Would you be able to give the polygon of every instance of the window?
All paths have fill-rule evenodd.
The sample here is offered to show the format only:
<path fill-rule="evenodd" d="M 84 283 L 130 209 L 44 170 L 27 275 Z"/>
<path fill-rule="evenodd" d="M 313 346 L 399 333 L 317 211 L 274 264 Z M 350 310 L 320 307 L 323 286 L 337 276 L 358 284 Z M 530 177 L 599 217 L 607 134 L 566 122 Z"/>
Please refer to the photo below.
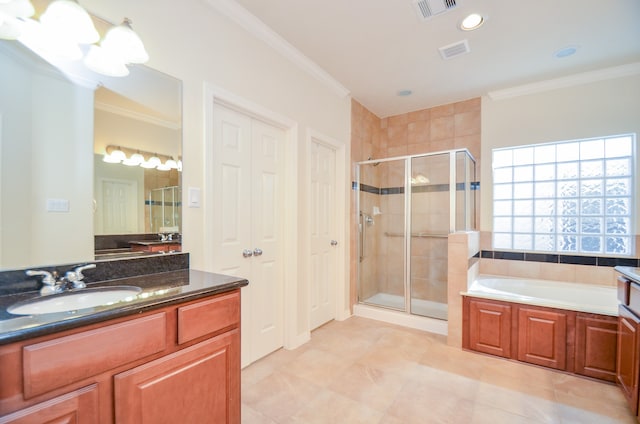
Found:
<path fill-rule="evenodd" d="M 493 150 L 493 245 L 495 249 L 588 254 L 634 255 L 633 227 L 635 182 L 634 173 L 634 155 L 635 135 L 617 136 L 513 147 Z"/>

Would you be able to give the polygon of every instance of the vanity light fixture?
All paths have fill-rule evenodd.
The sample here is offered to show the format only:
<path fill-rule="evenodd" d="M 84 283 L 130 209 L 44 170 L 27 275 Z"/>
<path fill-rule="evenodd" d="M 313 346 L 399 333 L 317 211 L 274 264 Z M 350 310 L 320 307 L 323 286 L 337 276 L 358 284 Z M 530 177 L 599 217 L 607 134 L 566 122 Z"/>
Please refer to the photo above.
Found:
<path fill-rule="evenodd" d="M 5 0 L 0 2 L 0 39 L 16 40 L 22 33 L 23 20 L 28 18 L 34 15 L 35 9 L 29 0 Z"/>
<path fill-rule="evenodd" d="M 86 51 L 83 61 L 88 69 L 100 74 L 115 77 L 121 77 L 129 74 L 126 64 L 135 64 L 148 62 L 149 56 L 139 36 L 133 31 L 130 19 L 125 18 L 122 23 L 107 30 L 100 44 L 100 34 L 96 29 L 93 18 L 89 14 L 76 0 L 52 0 L 38 20 L 30 19 L 36 12 L 30 0 L 0 0 L 0 38 L 9 39 L 17 39 L 46 60 L 55 58 L 73 61 L 81 59 Z"/>
<path fill-rule="evenodd" d="M 40 18 L 40 22 L 50 31 L 79 44 L 91 44 L 99 41 L 100 36 L 96 29 L 90 16 L 86 10 L 75 1 L 69 0 L 54 0 L 47 8 Z"/>
<path fill-rule="evenodd" d="M 120 56 L 125 64 L 132 63 L 142 64 L 147 62 L 149 57 L 139 36 L 132 30 L 132 23 L 130 19 L 125 17 L 121 25 L 115 26 L 108 30 L 104 38 L 100 43 L 102 48 L 112 53 L 111 54 Z"/>
<path fill-rule="evenodd" d="M 484 24 L 484 18 L 481 14 L 473 13 L 463 19 L 460 25 L 460 29 L 464 31 L 471 31 L 477 29 Z"/>
<path fill-rule="evenodd" d="M 110 145 L 107 149 L 107 153 L 103 156 L 103 161 L 107 163 L 120 163 L 126 159 L 126 155 L 123 151 L 118 148 L 111 148 L 111 146 Z"/>

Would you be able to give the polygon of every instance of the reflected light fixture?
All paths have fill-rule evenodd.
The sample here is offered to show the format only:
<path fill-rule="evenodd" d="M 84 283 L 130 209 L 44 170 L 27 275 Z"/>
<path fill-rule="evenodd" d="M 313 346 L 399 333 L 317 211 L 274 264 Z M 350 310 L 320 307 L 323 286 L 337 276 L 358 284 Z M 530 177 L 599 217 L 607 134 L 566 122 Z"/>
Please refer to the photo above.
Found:
<path fill-rule="evenodd" d="M 155 155 L 151 157 L 146 161 L 142 162 L 140 165 L 141 167 L 149 169 L 156 168 L 162 163 L 160 159 L 154 154 Z"/>
<path fill-rule="evenodd" d="M 143 155 L 139 153 L 135 153 L 128 158 L 122 161 L 123 164 L 129 166 L 140 166 L 144 161 L 145 163 L 145 159 Z"/>
<path fill-rule="evenodd" d="M 180 160 L 176 161 L 170 156 L 130 149 L 118 146 L 108 145 L 105 150 L 106 152 L 103 157 L 103 161 L 109 163 L 121 164 L 129 166 L 139 166 L 148 169 L 157 169 L 163 171 L 168 171 L 174 169 L 181 171 L 182 169 Z"/>

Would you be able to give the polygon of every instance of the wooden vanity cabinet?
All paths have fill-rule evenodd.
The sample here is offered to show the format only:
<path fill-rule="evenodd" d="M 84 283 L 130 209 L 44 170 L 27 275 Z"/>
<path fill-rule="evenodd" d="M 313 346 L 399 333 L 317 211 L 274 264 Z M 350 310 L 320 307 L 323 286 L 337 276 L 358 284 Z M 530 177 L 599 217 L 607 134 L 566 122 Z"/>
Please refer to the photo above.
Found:
<path fill-rule="evenodd" d="M 613 382 L 615 381 L 616 358 L 617 318 L 608 316 L 521 304 L 496 300 L 490 300 L 463 296 L 463 348 L 586 376 Z"/>
<path fill-rule="evenodd" d="M 507 358 L 511 358 L 511 354 L 512 332 L 511 328 L 512 322 L 512 306 L 501 302 L 496 302 L 488 300 L 483 300 L 469 299 L 465 306 L 468 318 L 468 324 L 464 327 L 468 329 L 462 337 L 467 339 L 468 348 L 477 351 Z"/>
<path fill-rule="evenodd" d="M 240 423 L 240 289 L 226 293 L 59 333 L 0 346 L 0 423 L 114 423 L 206 422 Z"/>
<path fill-rule="evenodd" d="M 576 317 L 575 373 L 611 382 L 616 382 L 616 362 L 618 323 L 618 317 L 590 314 L 579 312 Z"/>

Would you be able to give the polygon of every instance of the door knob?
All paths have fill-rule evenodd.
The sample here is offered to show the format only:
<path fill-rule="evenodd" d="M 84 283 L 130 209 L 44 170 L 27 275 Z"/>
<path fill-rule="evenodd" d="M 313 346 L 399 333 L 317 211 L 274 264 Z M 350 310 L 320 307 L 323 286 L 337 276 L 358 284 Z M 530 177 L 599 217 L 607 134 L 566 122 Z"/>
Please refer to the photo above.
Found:
<path fill-rule="evenodd" d="M 338 241 L 334 240 L 331 240 L 330 244 L 332 245 L 330 246 L 334 246 L 338 245 Z"/>
<path fill-rule="evenodd" d="M 253 255 L 256 256 L 260 256 L 264 253 L 263 252 L 260 248 L 255 248 L 253 252 Z"/>
<path fill-rule="evenodd" d="M 244 249 L 242 252 L 243 257 L 247 258 L 252 256 L 253 254 L 253 252 L 249 249 Z"/>

